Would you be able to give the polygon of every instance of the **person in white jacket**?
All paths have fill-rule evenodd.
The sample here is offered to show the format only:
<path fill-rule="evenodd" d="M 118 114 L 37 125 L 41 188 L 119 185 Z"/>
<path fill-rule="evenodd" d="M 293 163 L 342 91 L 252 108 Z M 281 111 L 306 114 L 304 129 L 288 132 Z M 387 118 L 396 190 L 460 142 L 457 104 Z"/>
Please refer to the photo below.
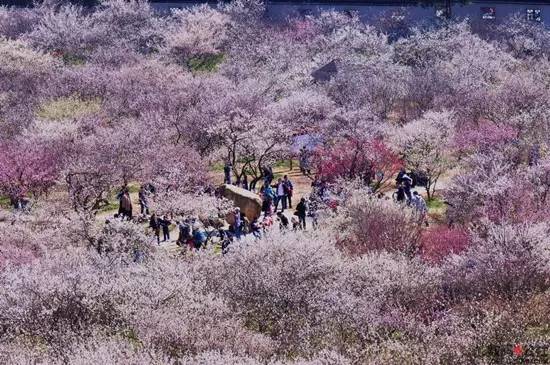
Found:
<path fill-rule="evenodd" d="M 421 225 L 424 221 L 427 227 L 428 226 L 427 215 L 427 205 L 425 201 L 421 195 L 416 191 L 414 191 L 412 195 L 411 201 L 411 205 L 418 215 L 419 217 L 419 222 Z"/>

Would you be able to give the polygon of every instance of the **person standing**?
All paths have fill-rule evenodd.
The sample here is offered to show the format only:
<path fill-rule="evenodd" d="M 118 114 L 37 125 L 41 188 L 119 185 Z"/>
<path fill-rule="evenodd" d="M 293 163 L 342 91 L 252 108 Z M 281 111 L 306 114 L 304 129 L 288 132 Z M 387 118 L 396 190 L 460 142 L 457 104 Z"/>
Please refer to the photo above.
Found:
<path fill-rule="evenodd" d="M 178 237 L 177 244 L 182 247 L 186 244 L 189 239 L 191 235 L 191 229 L 189 225 L 186 221 L 180 221 L 182 222 L 178 222 L 179 235 Z"/>
<path fill-rule="evenodd" d="M 226 184 L 230 185 L 231 183 L 231 173 L 232 165 L 230 161 L 229 160 L 225 162 L 224 169 L 224 184 Z"/>
<path fill-rule="evenodd" d="M 307 207 L 305 198 L 301 198 L 301 199 L 296 208 L 296 215 L 298 216 L 299 224 L 300 228 L 305 230 L 306 228 L 306 219 Z"/>
<path fill-rule="evenodd" d="M 273 171 L 271 166 L 267 166 L 263 168 L 264 181 L 264 185 L 271 185 L 271 183 L 273 180 L 274 176 Z"/>
<path fill-rule="evenodd" d="M 129 220 L 133 219 L 132 218 L 132 209 L 133 211 L 132 203 L 130 198 L 129 191 L 127 187 L 125 187 L 121 193 L 120 198 L 119 209 L 119 213 L 122 217 L 122 218 L 126 217 Z"/>
<path fill-rule="evenodd" d="M 411 177 L 409 177 L 406 173 L 402 175 L 401 179 L 403 186 L 405 195 L 406 195 L 408 202 L 408 204 L 410 204 L 412 200 L 412 196 L 411 191 L 413 181 Z"/>
<path fill-rule="evenodd" d="M 263 200 L 262 205 L 262 210 L 266 216 L 271 214 L 271 209 L 273 202 L 274 201 L 276 197 L 275 193 L 270 185 L 265 185 L 262 189 Z"/>
<path fill-rule="evenodd" d="M 404 201 L 405 201 L 405 194 L 404 185 L 403 183 L 399 183 L 395 197 L 396 202 L 401 203 Z"/>
<path fill-rule="evenodd" d="M 293 185 L 291 181 L 288 177 L 288 175 L 284 175 L 283 184 L 284 184 L 285 194 L 288 204 L 288 209 L 292 208 L 292 201 L 293 189 Z"/>
<path fill-rule="evenodd" d="M 311 222 L 314 229 L 318 228 L 318 209 L 319 211 L 320 198 L 317 196 L 313 196 L 311 197 L 310 198 L 309 205 L 306 206 L 307 210 L 308 210 L 308 214 L 311 218 Z"/>
<path fill-rule="evenodd" d="M 196 223 L 193 228 L 193 234 L 194 248 L 197 250 L 201 249 L 200 248 L 205 246 L 207 241 L 208 237 L 205 230 L 200 224 Z"/>
<path fill-rule="evenodd" d="M 396 181 L 396 185 L 398 185 L 402 183 L 402 177 L 406 174 L 406 170 L 403 168 L 401 168 L 395 180 Z"/>
<path fill-rule="evenodd" d="M 162 219 L 160 219 L 160 224 L 162 228 L 163 234 L 163 242 L 170 240 L 170 234 L 169 227 L 171 223 L 171 221 L 165 216 L 164 215 Z"/>
<path fill-rule="evenodd" d="M 218 229 L 218 235 L 220 239 L 221 245 L 221 250 L 223 256 L 229 252 L 229 248 L 232 242 L 232 236 L 222 229 Z"/>
<path fill-rule="evenodd" d="M 244 174 L 242 184 L 242 188 L 246 190 L 249 190 L 249 186 L 248 177 L 246 174 Z"/>
<path fill-rule="evenodd" d="M 138 195 L 140 207 L 140 212 L 143 216 L 143 214 L 149 215 L 148 200 L 148 192 L 143 185 L 140 188 Z"/>
<path fill-rule="evenodd" d="M 300 170 L 303 175 L 306 175 L 306 151 L 305 146 L 303 146 L 300 148 L 299 157 L 299 164 Z"/>
<path fill-rule="evenodd" d="M 428 220 L 426 219 L 427 215 L 427 211 L 428 211 L 426 202 L 425 201 L 421 195 L 416 191 L 414 191 L 412 197 L 411 205 L 412 205 L 419 217 L 419 224 L 425 223 L 427 227 L 428 226 L 429 226 Z"/>
<path fill-rule="evenodd" d="M 234 219 L 233 226 L 232 228 L 236 238 L 239 240 L 241 239 L 242 227 L 243 220 L 241 215 L 240 208 L 236 207 L 234 211 Z"/>
<path fill-rule="evenodd" d="M 285 189 L 285 185 L 282 179 L 278 179 L 278 181 L 276 187 L 276 192 L 277 194 L 275 204 L 275 211 L 277 211 L 279 203 L 280 202 L 282 203 L 281 210 L 283 212 L 286 208 L 286 200 Z"/>
<path fill-rule="evenodd" d="M 157 217 L 155 213 L 153 213 L 151 217 L 149 222 L 149 226 L 153 231 L 157 239 L 157 244 L 160 245 L 160 221 L 158 217 Z"/>

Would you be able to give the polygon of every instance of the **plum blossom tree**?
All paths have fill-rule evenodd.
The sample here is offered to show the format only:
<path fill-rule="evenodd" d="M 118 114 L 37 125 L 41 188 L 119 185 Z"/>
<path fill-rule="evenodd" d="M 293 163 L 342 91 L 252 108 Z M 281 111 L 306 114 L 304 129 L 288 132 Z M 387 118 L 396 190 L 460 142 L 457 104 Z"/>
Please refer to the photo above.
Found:
<path fill-rule="evenodd" d="M 182 217 L 198 217 L 206 222 L 210 218 L 225 217 L 226 213 L 233 207 L 232 203 L 220 198 L 216 197 L 213 184 L 204 165 L 200 162 L 200 155 L 194 150 L 177 146 L 171 146 L 155 152 L 160 156 L 151 166 L 150 183 L 156 188 L 151 200 L 151 209 L 158 214 L 165 215 L 178 219 Z"/>
<path fill-rule="evenodd" d="M 188 61 L 191 57 L 213 55 L 218 54 L 223 48 L 227 39 L 228 28 L 231 26 L 230 17 L 224 13 L 207 5 L 203 5 L 185 9 L 177 10 L 172 13 L 174 20 L 166 30 L 165 41 L 165 46 L 167 54 L 175 59 L 180 63 L 184 61 Z"/>
<path fill-rule="evenodd" d="M 0 10 L 0 36 L 10 39 L 15 39 L 19 37 L 23 34 L 29 32 L 32 28 L 37 20 L 38 15 L 36 11 L 24 8 L 14 8 L 2 7 Z"/>
<path fill-rule="evenodd" d="M 7 40 L 0 37 L 0 57 L 2 61 L 0 65 L 0 111 L 1 129 L 7 133 L 6 138 L 12 137 L 23 129 L 31 124 L 34 108 L 40 99 L 45 93 L 45 89 L 52 76 L 58 71 L 61 65 L 56 59 L 46 54 L 32 50 L 27 43 L 20 40 Z M 20 102 L 25 99 L 25 103 Z"/>
<path fill-rule="evenodd" d="M 547 281 L 548 265 L 545 261 L 547 254 L 542 254 L 548 247 L 547 233 L 548 227 L 544 224 L 537 225 L 491 225 L 483 237 L 476 237 L 470 247 L 463 255 L 450 257 L 445 271 L 452 295 L 466 297 L 474 295 L 479 296 L 485 296 L 493 294 L 505 296 L 516 296 L 532 290 L 546 290 L 548 285 Z"/>
<path fill-rule="evenodd" d="M 95 51 L 103 47 L 111 49 L 122 48 L 143 53 L 148 53 L 159 48 L 164 26 L 162 18 L 155 16 L 150 6 L 147 2 L 139 0 L 131 1 L 110 0 L 101 2 L 94 12 L 87 12 L 82 7 L 71 4 L 46 4 L 39 8 L 41 12 L 36 26 L 24 36 L 35 46 L 60 56 L 68 63 L 81 63 L 93 55 Z"/>
<path fill-rule="evenodd" d="M 86 16 L 82 7 L 76 5 L 68 4 L 57 7 L 43 7 L 44 13 L 40 16 L 39 21 L 32 31 L 25 35 L 26 39 L 34 46 L 63 57 L 67 60 L 71 57 L 77 58 L 86 56 L 87 49 L 97 47 L 101 41 L 98 34 L 94 32 L 92 20 Z"/>
<path fill-rule="evenodd" d="M 289 149 L 290 138 L 292 134 L 292 126 L 271 119 L 273 107 L 269 102 L 268 93 L 263 84 L 251 81 L 240 84 L 230 83 L 231 87 L 223 97 L 211 106 L 208 112 L 210 122 L 205 131 L 208 140 L 212 141 L 210 148 L 217 147 L 221 157 L 232 163 L 233 173 L 239 182 L 245 174 L 251 176 L 254 182 L 260 180 L 263 175 L 263 167 L 287 156 Z"/>
<path fill-rule="evenodd" d="M 394 139 L 396 149 L 403 158 L 406 163 L 407 167 L 415 171 L 424 173 L 427 178 L 426 190 L 429 199 L 433 197 L 436 189 L 436 185 L 441 175 L 449 169 L 452 165 L 452 156 L 448 153 L 447 148 L 453 134 L 453 117 L 452 113 L 448 111 L 442 112 L 428 112 L 421 118 L 407 124 L 395 132 Z"/>
<path fill-rule="evenodd" d="M 117 185 L 122 185 L 121 181 L 117 179 L 117 166 L 111 163 L 111 155 L 106 151 L 101 150 L 103 145 L 102 140 L 95 136 L 88 136 L 76 141 L 72 150 L 73 154 L 68 155 L 63 173 L 65 178 L 68 194 L 71 200 L 72 207 L 75 211 L 83 213 L 87 215 L 95 212 L 108 202 L 108 195 L 113 188 Z"/>
<path fill-rule="evenodd" d="M 326 181 L 333 182 L 337 179 L 360 179 L 374 191 L 387 186 L 390 181 L 403 165 L 399 156 L 392 151 L 385 145 L 383 141 L 376 139 L 365 140 L 361 139 L 355 139 L 353 140 L 336 140 L 332 146 L 322 147 L 316 151 L 315 163 L 316 167 L 316 174 Z"/>
<path fill-rule="evenodd" d="M 60 167 L 60 160 L 53 150 L 46 145 L 42 145 L 33 141 L 11 141 L 0 144 L 0 191 L 5 195 L 9 196 L 11 202 L 15 207 L 25 197 L 31 195 L 36 198 L 50 190 L 57 180 Z"/>
<path fill-rule="evenodd" d="M 512 127 L 504 125 L 500 126 L 488 120 L 481 120 L 477 125 L 465 124 L 461 125 L 453 137 L 453 143 L 458 152 L 463 154 L 474 153 L 483 153 L 493 149 L 498 149 L 511 142 L 517 138 L 517 131 Z"/>
<path fill-rule="evenodd" d="M 288 145 L 289 139 L 287 129 L 283 126 L 273 127 L 272 121 L 260 116 L 255 116 L 242 109 L 235 109 L 215 127 L 212 128 L 218 137 L 226 153 L 227 159 L 233 164 L 233 172 L 238 182 L 246 174 L 253 176 L 253 181 L 258 181 L 263 175 L 263 167 L 273 163 L 278 159 L 285 157 L 288 150 Z"/>
<path fill-rule="evenodd" d="M 548 55 L 548 51 L 550 44 L 550 32 L 540 24 L 535 22 L 530 22 L 516 14 L 509 18 L 507 22 L 499 26 L 495 35 L 498 40 L 502 43 L 505 48 L 517 58 L 542 58 Z"/>
<path fill-rule="evenodd" d="M 422 229 L 418 218 L 412 210 L 375 197 L 364 190 L 357 190 L 345 199 L 341 206 L 340 221 L 338 221 L 338 244 L 345 251 L 358 255 L 375 250 L 393 252 L 401 252 L 414 255 L 417 251 Z"/>
<path fill-rule="evenodd" d="M 448 217 L 457 223 L 478 225 L 485 226 L 485 220 L 501 224 L 507 223 L 516 224 L 530 222 L 534 223 L 544 220 L 547 203 L 545 196 L 544 167 L 539 168 L 534 167 L 529 170 L 518 169 L 507 156 L 500 153 L 495 152 L 485 155 L 475 155 L 468 161 L 469 171 L 465 172 L 454 178 L 445 196 L 450 205 Z"/>
<path fill-rule="evenodd" d="M 400 103 L 406 96 L 407 81 L 410 76 L 410 70 L 408 67 L 394 64 L 388 57 L 373 57 L 374 59 L 366 61 L 358 65 L 343 68 L 338 74 L 333 84 L 329 86 L 329 93 L 340 105 L 344 105 L 349 109 L 354 110 L 366 105 L 380 120 L 384 121 L 390 117 L 390 114 L 394 112 Z"/>

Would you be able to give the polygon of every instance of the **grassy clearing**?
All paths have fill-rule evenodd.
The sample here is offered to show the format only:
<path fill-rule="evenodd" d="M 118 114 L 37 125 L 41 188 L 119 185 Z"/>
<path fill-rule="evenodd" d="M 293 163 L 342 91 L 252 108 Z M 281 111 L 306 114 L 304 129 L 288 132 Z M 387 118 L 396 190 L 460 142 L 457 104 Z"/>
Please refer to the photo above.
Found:
<path fill-rule="evenodd" d="M 289 160 L 280 160 L 282 161 L 277 161 L 274 165 L 274 169 L 283 170 L 283 171 L 290 170 L 291 165 L 291 161 Z M 297 168 L 299 165 L 299 161 L 294 159 L 292 161 L 292 166 L 293 168 Z"/>
<path fill-rule="evenodd" d="M 58 121 L 75 118 L 95 113 L 99 111 L 101 107 L 101 102 L 99 99 L 83 100 L 75 96 L 61 98 L 42 104 L 36 113 L 38 118 L 54 121 Z"/>
<path fill-rule="evenodd" d="M 192 72 L 213 72 L 217 71 L 218 67 L 222 62 L 224 58 L 224 54 L 211 54 L 209 55 L 205 55 L 195 56 L 191 58 L 187 61 L 187 65 Z"/>
<path fill-rule="evenodd" d="M 214 172 L 223 172 L 224 168 L 224 163 L 222 162 L 217 162 L 213 164 L 212 164 L 210 168 L 211 171 Z"/>
<path fill-rule="evenodd" d="M 108 213 L 114 211 L 118 211 L 119 204 L 118 201 L 114 200 L 116 201 L 109 201 L 109 203 L 99 209 L 99 213 Z"/>
<path fill-rule="evenodd" d="M 9 197 L 1 196 L 0 197 L 0 208 L 9 209 L 11 207 L 11 203 Z"/>
<path fill-rule="evenodd" d="M 438 197 L 434 197 L 434 198 L 427 200 L 426 202 L 428 209 L 428 214 L 432 217 L 437 220 L 444 220 L 447 210 L 447 206 L 444 202 L 442 198 Z"/>

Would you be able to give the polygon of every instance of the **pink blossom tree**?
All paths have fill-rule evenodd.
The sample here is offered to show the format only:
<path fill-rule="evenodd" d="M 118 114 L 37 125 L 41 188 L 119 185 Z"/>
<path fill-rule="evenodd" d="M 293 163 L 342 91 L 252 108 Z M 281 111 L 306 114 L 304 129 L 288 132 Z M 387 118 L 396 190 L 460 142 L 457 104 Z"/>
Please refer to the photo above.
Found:
<path fill-rule="evenodd" d="M 48 146 L 39 144 L 32 141 L 12 141 L 0 144 L 0 191 L 5 195 L 9 196 L 12 204 L 16 205 L 25 197 L 29 195 L 36 197 L 48 192 L 54 185 L 58 177 L 60 165 L 59 157 Z"/>
<path fill-rule="evenodd" d="M 326 181 L 332 182 L 340 178 L 352 180 L 358 178 L 368 185 L 375 191 L 386 186 L 403 165 L 401 160 L 398 155 L 393 152 L 380 139 L 362 140 L 357 139 L 353 140 L 336 140 L 333 146 L 329 147 L 322 147 L 316 151 L 315 163 L 317 175 Z"/>

